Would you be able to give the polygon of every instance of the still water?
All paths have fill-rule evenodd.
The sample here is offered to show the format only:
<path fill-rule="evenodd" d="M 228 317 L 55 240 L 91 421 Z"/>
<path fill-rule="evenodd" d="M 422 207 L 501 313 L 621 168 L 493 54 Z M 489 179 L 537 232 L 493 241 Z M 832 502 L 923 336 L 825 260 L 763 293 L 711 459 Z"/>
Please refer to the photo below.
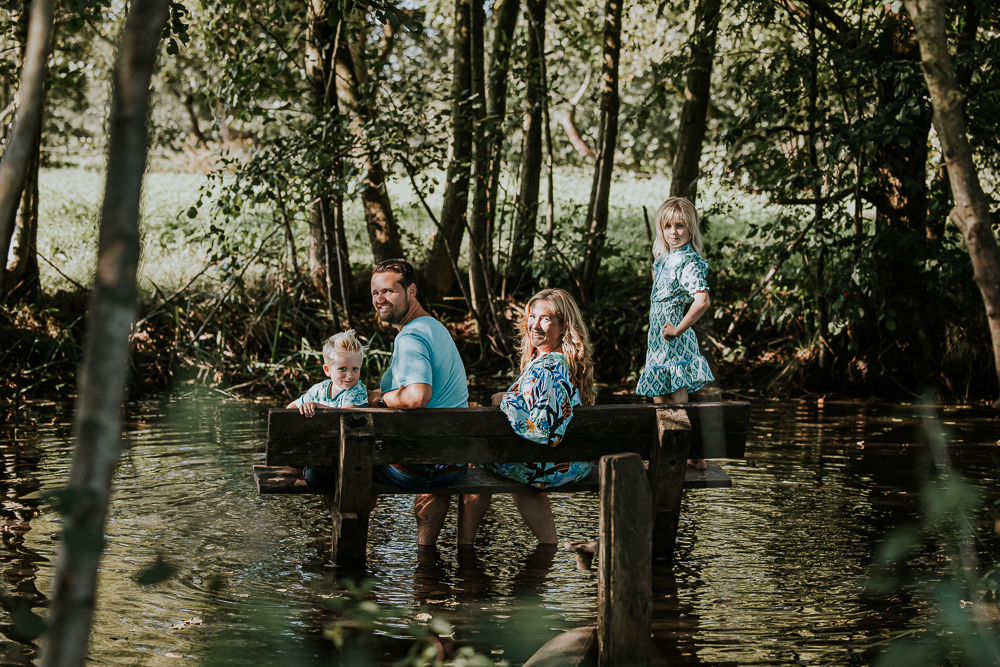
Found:
<path fill-rule="evenodd" d="M 330 664 L 336 654 L 320 633 L 334 618 L 325 601 L 339 590 L 335 577 L 377 577 L 375 597 L 381 608 L 379 661 L 388 663 L 404 655 L 407 627 L 434 613 L 454 624 L 457 643 L 518 665 L 558 632 L 596 622 L 596 570 L 578 570 L 574 553 L 537 547 L 507 498 L 497 496 L 473 550 L 456 550 L 453 510 L 437 551 L 417 551 L 411 497 L 384 498 L 373 515 L 367 570 L 344 573 L 329 562 L 329 517 L 318 497 L 257 496 L 249 465 L 263 462 L 268 403 L 230 400 L 199 394 L 129 404 L 125 426 L 128 445 L 116 477 L 92 641 L 91 665 L 176 665 L 183 660 L 200 664 L 295 665 Z M 920 490 L 931 468 L 918 406 L 828 400 L 754 404 L 746 459 L 724 464 L 734 481 L 732 489 L 686 492 L 675 567 L 654 569 L 654 638 L 659 651 L 674 665 L 871 664 L 894 636 L 939 634 L 930 583 L 949 582 L 955 544 L 930 534 L 909 553 L 908 561 L 871 579 L 874 555 L 893 529 L 921 524 Z M 61 520 L 44 499 L 66 480 L 70 463 L 72 405 L 35 402 L 21 408 L 17 430 L 10 417 L 0 431 L 0 451 L 3 455 L 0 572 L 8 595 L 44 616 L 56 558 Z M 967 516 L 983 566 L 1000 561 L 996 502 L 1000 499 L 1000 420 L 986 408 L 935 406 L 936 424 L 946 430 L 953 464 L 981 496 Z M 561 540 L 595 539 L 599 511 L 594 494 L 552 495 Z M 7 610 L 0 611 L 0 664 L 26 665 L 38 656 L 36 645 L 19 636 Z M 140 586 L 135 579 L 159 555 L 179 569 L 175 577 L 154 586 Z M 961 602 L 950 613 L 972 613 Z"/>

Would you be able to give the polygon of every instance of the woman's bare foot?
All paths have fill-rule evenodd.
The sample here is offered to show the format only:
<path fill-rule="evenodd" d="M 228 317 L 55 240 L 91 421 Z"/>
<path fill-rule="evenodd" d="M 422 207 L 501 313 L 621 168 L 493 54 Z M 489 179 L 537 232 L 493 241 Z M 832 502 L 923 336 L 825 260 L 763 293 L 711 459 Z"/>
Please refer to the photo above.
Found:
<path fill-rule="evenodd" d="M 692 467 L 698 470 L 707 470 L 707 463 L 705 459 L 688 459 L 687 464 Z"/>

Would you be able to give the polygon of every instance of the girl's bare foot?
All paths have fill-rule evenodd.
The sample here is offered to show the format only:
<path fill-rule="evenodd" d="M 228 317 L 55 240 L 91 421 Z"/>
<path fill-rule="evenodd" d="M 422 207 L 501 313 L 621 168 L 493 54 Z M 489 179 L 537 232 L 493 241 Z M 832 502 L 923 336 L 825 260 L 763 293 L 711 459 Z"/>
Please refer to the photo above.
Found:
<path fill-rule="evenodd" d="M 688 459 L 687 464 L 692 467 L 698 470 L 707 470 L 707 463 L 705 459 Z"/>

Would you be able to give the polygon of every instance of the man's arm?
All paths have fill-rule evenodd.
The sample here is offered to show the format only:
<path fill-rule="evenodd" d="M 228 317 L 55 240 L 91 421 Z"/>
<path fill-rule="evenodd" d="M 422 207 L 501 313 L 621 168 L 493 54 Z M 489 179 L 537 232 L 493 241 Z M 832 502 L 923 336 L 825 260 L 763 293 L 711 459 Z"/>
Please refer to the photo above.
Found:
<path fill-rule="evenodd" d="M 369 393 L 369 407 L 378 407 L 379 397 L 383 398 L 386 407 L 401 409 L 413 409 L 425 407 L 431 400 L 433 391 L 431 384 L 415 383 L 402 388 L 383 393 L 379 390 L 375 390 Z"/>

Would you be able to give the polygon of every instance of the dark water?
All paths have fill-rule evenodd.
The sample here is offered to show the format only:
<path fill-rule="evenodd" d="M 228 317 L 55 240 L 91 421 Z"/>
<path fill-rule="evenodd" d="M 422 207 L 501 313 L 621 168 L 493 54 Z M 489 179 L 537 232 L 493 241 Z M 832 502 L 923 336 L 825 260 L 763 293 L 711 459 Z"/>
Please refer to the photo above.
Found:
<path fill-rule="evenodd" d="M 373 517 L 367 572 L 341 572 L 328 562 L 329 517 L 318 497 L 258 497 L 249 466 L 263 461 L 267 404 L 191 395 L 129 405 L 126 433 L 129 444 L 116 477 L 92 643 L 92 664 L 176 665 L 183 658 L 205 664 L 302 665 L 331 663 L 334 653 L 320 632 L 334 618 L 325 601 L 339 590 L 333 576 L 376 577 L 384 662 L 402 656 L 407 627 L 435 613 L 455 624 L 457 642 L 518 665 L 560 631 L 596 622 L 596 570 L 578 571 L 573 553 L 537 547 L 507 498 L 498 496 L 473 551 L 457 551 L 453 511 L 437 551 L 417 552 L 411 497 L 384 498 Z M 925 446 L 926 432 L 917 406 L 825 401 L 755 404 L 746 459 L 725 465 L 735 483 L 731 489 L 690 491 L 685 495 L 676 566 L 654 571 L 654 636 L 657 647 L 672 664 L 870 664 L 892 637 L 930 627 L 935 636 L 936 605 L 927 582 L 949 582 L 955 544 L 930 535 L 911 551 L 907 564 L 879 574 L 879 581 L 896 580 L 901 587 L 881 590 L 870 582 L 873 556 L 893 529 L 921 522 L 920 488 L 932 466 Z M 9 597 L 44 616 L 57 550 L 60 520 L 43 499 L 66 480 L 71 452 L 71 405 L 35 403 L 22 408 L 17 435 L 9 418 L 0 435 L 3 456 L 0 572 Z M 996 501 L 1000 499 L 1000 420 L 984 408 L 936 406 L 937 425 L 947 430 L 952 462 L 982 497 L 966 523 L 978 540 L 975 549 L 984 565 L 1000 560 Z M 597 535 L 597 502 L 593 494 L 552 495 L 561 540 L 592 539 Z M 38 649 L 20 636 L 6 609 L 0 617 L 0 664 L 28 664 Z M 139 586 L 135 576 L 159 554 L 180 568 L 176 577 L 155 586 Z"/>

